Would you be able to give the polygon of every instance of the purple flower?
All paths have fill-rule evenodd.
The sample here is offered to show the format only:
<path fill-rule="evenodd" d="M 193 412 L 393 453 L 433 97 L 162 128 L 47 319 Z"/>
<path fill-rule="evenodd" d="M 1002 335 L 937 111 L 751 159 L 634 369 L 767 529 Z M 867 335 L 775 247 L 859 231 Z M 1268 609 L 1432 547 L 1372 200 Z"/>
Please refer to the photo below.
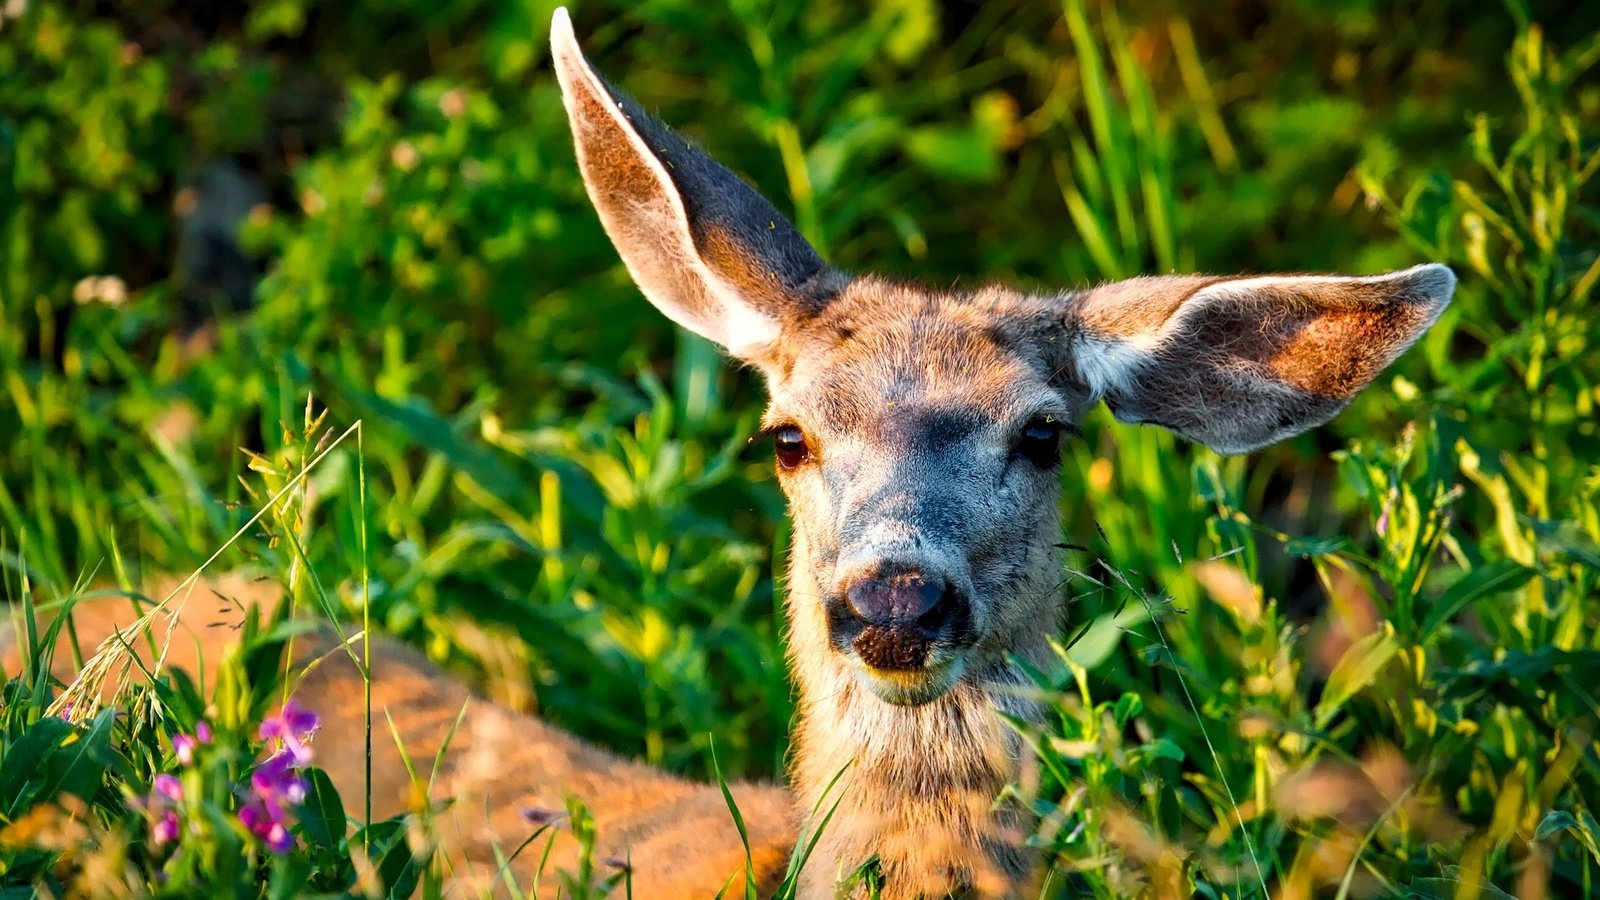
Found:
<path fill-rule="evenodd" d="M 161 846 L 174 841 L 178 838 L 180 829 L 180 821 L 176 812 L 169 809 L 162 813 L 151 828 L 151 843 L 156 846 Z"/>
<path fill-rule="evenodd" d="M 259 729 L 259 737 L 265 741 L 276 740 L 281 748 L 291 754 L 297 766 L 303 766 L 311 760 L 312 752 L 305 742 L 311 738 L 319 724 L 318 716 L 312 711 L 300 705 L 296 699 L 291 697 L 277 714 L 263 720 Z"/>
<path fill-rule="evenodd" d="M 311 761 L 312 751 L 306 744 L 318 726 L 318 716 L 291 698 L 278 713 L 263 720 L 258 733 L 264 741 L 275 742 L 271 754 L 256 766 L 250 777 L 251 794 L 240 808 L 239 818 L 246 830 L 262 840 L 270 852 L 281 854 L 292 848 L 296 842 L 288 830 L 288 809 L 305 802 L 309 785 L 299 771 Z"/>
<path fill-rule="evenodd" d="M 212 730 L 207 722 L 200 720 L 196 725 L 194 735 L 178 734 L 173 736 L 172 742 L 178 761 L 185 766 L 192 764 L 197 746 L 210 744 L 212 739 Z"/>
<path fill-rule="evenodd" d="M 153 846 L 163 846 L 176 840 L 180 834 L 181 823 L 176 806 L 182 802 L 184 791 L 181 783 L 174 775 L 163 773 L 155 776 L 152 781 L 152 793 L 147 797 L 137 799 L 135 804 L 143 807 L 152 818 L 150 826 L 150 841 Z"/>
<path fill-rule="evenodd" d="M 289 834 L 285 821 L 285 810 L 272 798 L 255 797 L 245 802 L 239 812 L 240 821 L 250 833 L 263 840 L 270 852 L 280 854 L 285 853 L 294 846 L 294 838 Z"/>
<path fill-rule="evenodd" d="M 182 785 L 176 777 L 170 774 L 163 773 L 158 775 L 153 779 L 152 786 L 157 796 L 175 803 L 181 802 L 183 798 L 183 792 Z"/>
<path fill-rule="evenodd" d="M 279 854 L 285 853 L 294 847 L 295 842 L 282 822 L 274 822 L 264 837 L 265 843 L 270 851 Z"/>
<path fill-rule="evenodd" d="M 260 834 L 264 833 L 266 825 L 270 823 L 271 817 L 266 810 L 263 802 L 258 799 L 253 799 L 245 802 L 241 807 L 238 814 L 241 822 L 252 834 Z"/>
<path fill-rule="evenodd" d="M 303 803 L 307 789 L 306 781 L 298 773 L 299 764 L 290 751 L 285 750 L 273 755 L 258 765 L 251 775 L 251 786 L 257 797 L 285 800 L 291 804 Z"/>

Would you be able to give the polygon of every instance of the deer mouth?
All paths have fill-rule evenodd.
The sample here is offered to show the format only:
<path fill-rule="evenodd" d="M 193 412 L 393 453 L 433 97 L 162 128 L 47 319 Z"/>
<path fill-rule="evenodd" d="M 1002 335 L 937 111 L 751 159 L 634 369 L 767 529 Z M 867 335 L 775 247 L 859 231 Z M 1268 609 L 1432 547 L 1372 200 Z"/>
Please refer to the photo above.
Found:
<path fill-rule="evenodd" d="M 915 616 L 865 618 L 841 596 L 827 605 L 827 629 L 832 649 L 847 660 L 865 686 L 881 700 L 897 706 L 917 706 L 938 699 L 952 688 L 962 672 L 966 649 L 971 643 L 971 615 L 964 601 L 955 605 L 954 613 L 941 603 Z"/>
<path fill-rule="evenodd" d="M 935 701 L 949 692 L 958 681 L 965 667 L 962 654 L 942 654 L 947 658 L 923 668 L 912 670 L 875 668 L 854 655 L 850 656 L 859 679 L 878 699 L 895 706 L 918 706 Z"/>
<path fill-rule="evenodd" d="M 964 632 L 951 633 L 948 629 L 933 630 L 913 624 L 873 625 L 847 620 L 842 622 L 836 619 L 830 625 L 832 649 L 845 659 L 863 685 L 884 702 L 899 706 L 915 706 L 934 701 L 945 694 L 956 684 L 965 668 L 966 641 L 962 639 Z"/>

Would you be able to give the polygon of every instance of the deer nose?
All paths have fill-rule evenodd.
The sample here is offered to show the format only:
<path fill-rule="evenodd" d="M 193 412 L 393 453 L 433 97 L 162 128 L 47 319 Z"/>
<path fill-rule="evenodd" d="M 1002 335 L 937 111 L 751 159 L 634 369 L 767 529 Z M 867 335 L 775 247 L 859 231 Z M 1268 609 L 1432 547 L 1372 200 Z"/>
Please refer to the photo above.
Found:
<path fill-rule="evenodd" d="M 929 575 L 917 569 L 904 569 L 854 581 L 844 592 L 844 622 L 836 622 L 836 631 L 841 631 L 861 660 L 872 668 L 886 670 L 916 670 L 924 667 L 932 645 L 959 614 L 959 599 L 954 588 L 943 578 Z"/>

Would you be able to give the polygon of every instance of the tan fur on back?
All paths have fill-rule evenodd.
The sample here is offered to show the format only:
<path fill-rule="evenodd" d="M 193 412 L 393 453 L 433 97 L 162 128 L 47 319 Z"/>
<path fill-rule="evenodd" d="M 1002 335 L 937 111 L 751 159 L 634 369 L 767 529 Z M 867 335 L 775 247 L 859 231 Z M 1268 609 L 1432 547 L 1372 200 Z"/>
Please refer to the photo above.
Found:
<path fill-rule="evenodd" d="M 456 895 L 503 894 L 494 848 L 509 857 L 537 827 L 524 816 L 524 810 L 565 811 L 568 795 L 579 797 L 594 815 L 598 836 L 595 859 L 629 863 L 635 898 L 705 898 L 732 882 L 741 891 L 746 854 L 720 788 L 668 775 L 594 747 L 532 717 L 509 712 L 479 698 L 411 648 L 380 637 L 373 646 L 373 818 L 381 819 L 414 809 L 419 800 L 385 718 L 386 712 L 425 784 L 432 774 L 434 802 L 454 801 L 436 820 L 447 872 Z M 319 714 L 322 724 L 314 739 L 315 762 L 329 773 L 351 815 L 360 816 L 365 788 L 364 686 L 355 666 L 328 635 L 298 639 L 297 662 L 323 657 L 294 691 L 299 701 Z M 233 643 L 241 605 L 269 607 L 282 597 L 276 584 L 231 574 L 195 585 L 176 619 L 166 665 L 214 686 L 217 662 Z M 793 842 L 789 793 L 775 786 L 739 782 L 730 786 L 749 830 L 752 859 L 764 893 L 771 893 L 785 868 Z M 122 597 L 86 599 L 73 610 L 74 625 L 85 657 L 116 628 L 123 629 L 139 617 L 131 600 Z M 558 828 L 541 895 L 551 895 L 557 872 L 575 870 L 578 847 L 571 835 Z M 525 893 L 545 845 L 541 836 L 510 866 Z M 67 683 L 77 674 L 65 636 L 55 655 L 54 675 Z M 464 706 L 467 711 L 438 772 L 431 773 L 432 761 Z M 159 600 L 179 586 L 175 579 L 159 578 L 150 582 L 144 593 Z M 21 670 L 19 651 L 13 645 L 3 654 L 7 674 Z M 160 638 L 175 620 L 158 615 L 151 631 Z M 140 657 L 149 663 L 149 646 L 134 639 Z M 601 878 L 617 870 L 601 863 Z"/>

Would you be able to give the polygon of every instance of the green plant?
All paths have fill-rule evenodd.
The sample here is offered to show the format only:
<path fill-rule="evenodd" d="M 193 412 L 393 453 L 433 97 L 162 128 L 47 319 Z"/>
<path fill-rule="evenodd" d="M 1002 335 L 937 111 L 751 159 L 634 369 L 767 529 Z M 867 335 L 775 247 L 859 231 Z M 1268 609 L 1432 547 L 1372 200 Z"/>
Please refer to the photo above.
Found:
<path fill-rule="evenodd" d="M 1068 622 L 1060 672 L 1038 676 L 1054 715 L 1051 733 L 1032 735 L 1040 778 L 1016 788 L 1039 806 L 1054 895 L 1164 889 L 1207 896 L 1341 894 L 1592 893 L 1598 846 L 1592 688 L 1600 577 L 1595 316 L 1600 27 L 1585 3 L 1503 12 L 1458 0 L 1416 6 L 1283 4 L 1223 17 L 1188 3 L 1139 10 L 1093 2 L 703 4 L 651 0 L 574 10 L 604 69 L 783 204 L 834 262 L 945 282 L 982 276 L 1066 286 L 1149 271 L 1380 270 L 1427 259 L 1452 262 L 1463 279 L 1456 304 L 1416 351 L 1328 428 L 1244 460 L 1225 460 L 1095 414 L 1065 465 Z M 680 773 L 731 778 L 782 773 L 791 703 L 779 626 L 784 512 L 753 431 L 760 387 L 644 309 L 584 199 L 543 48 L 551 4 L 255 1 L 213 17 L 181 4 L 28 0 L 0 11 L 0 575 L 23 620 L 104 586 L 213 563 L 290 572 L 298 609 L 404 638 L 499 702 Z M 0 781 L 38 760 L 55 780 L 27 782 L 0 821 L 0 884 L 21 890 L 102 860 L 143 890 L 207 883 L 262 895 L 309 871 L 317 886 L 440 889 L 442 875 L 411 857 L 404 822 L 366 823 L 362 797 L 339 798 L 349 829 L 299 833 L 290 857 L 271 856 L 229 822 L 177 856 L 151 853 L 145 798 L 203 712 L 189 687 L 169 680 L 132 688 L 116 716 L 61 723 L 35 633 L 29 675 L 8 684 L 0 708 Z M 194 173 L 223 157 L 259 176 L 268 199 L 242 218 L 242 246 L 264 262 L 251 309 L 223 315 L 195 300 L 176 253 Z M 233 669 L 231 711 L 183 795 L 204 822 L 237 814 L 236 785 L 290 673 L 244 672 L 282 634 L 264 620 Z M 264 501 L 304 472 L 290 498 L 229 545 Z M 319 789 L 309 828 L 341 818 Z M 361 426 L 310 471 L 320 440 Z M 12 842 L 31 822 L 56 844 Z M 327 424 L 305 415 L 308 392 L 327 404 Z"/>
<path fill-rule="evenodd" d="M 1217 896 L 1277 889 L 1290 896 L 1410 893 L 1413 897 L 1590 892 L 1600 858 L 1591 797 L 1600 796 L 1590 689 L 1575 675 L 1595 662 L 1597 507 L 1593 404 L 1592 318 L 1583 312 L 1600 268 L 1593 245 L 1597 209 L 1590 182 L 1600 163 L 1595 134 L 1580 124 L 1597 99 L 1576 86 L 1600 56 L 1594 35 L 1564 52 L 1550 48 L 1523 12 L 1524 30 L 1506 58 L 1524 110 L 1500 154 L 1489 118 L 1477 118 L 1470 145 L 1493 194 L 1466 179 L 1424 178 L 1400 200 L 1389 200 L 1377 167 L 1363 173 L 1367 190 L 1429 258 L 1459 261 L 1470 274 L 1459 303 L 1425 342 L 1424 362 L 1439 386 L 1438 413 L 1392 440 L 1356 439 L 1334 455 L 1362 524 L 1350 531 L 1302 535 L 1252 517 L 1235 476 L 1202 458 L 1193 468 L 1195 490 L 1213 508 L 1198 550 L 1210 557 L 1184 572 L 1181 540 L 1167 560 L 1169 594 L 1154 594 L 1118 567 L 1144 555 L 1109 536 L 1110 563 L 1071 576 L 1109 599 L 1062 653 L 1074 678 L 1062 683 L 1040 677 L 1060 716 L 1051 734 L 1033 736 L 1046 775 L 1045 836 L 1070 887 L 1112 897 L 1138 889 Z M 1260 563 L 1271 546 L 1312 563 L 1329 605 L 1312 628 L 1299 625 L 1260 587 Z M 1104 661 L 1113 629 L 1134 633 L 1134 673 L 1096 691 L 1086 668 Z M 1393 384 L 1403 396 L 1419 389 L 1403 374 Z M 1184 593 L 1201 586 L 1211 601 L 1197 604 Z"/>

